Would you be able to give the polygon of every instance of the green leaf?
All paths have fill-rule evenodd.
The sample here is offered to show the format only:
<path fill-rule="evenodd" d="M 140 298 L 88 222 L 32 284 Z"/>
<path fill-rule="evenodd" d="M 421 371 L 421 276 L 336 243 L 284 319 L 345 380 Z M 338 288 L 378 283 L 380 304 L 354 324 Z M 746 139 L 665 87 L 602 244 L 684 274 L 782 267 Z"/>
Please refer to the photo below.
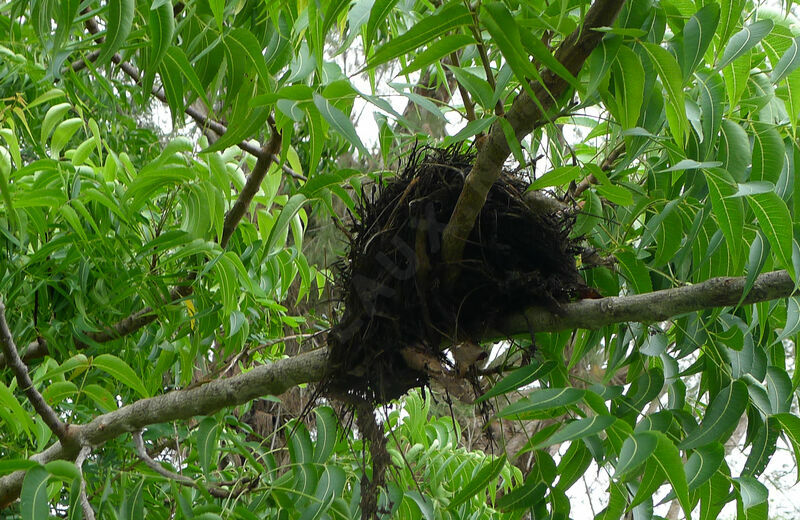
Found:
<path fill-rule="evenodd" d="M 728 198 L 736 192 L 735 183 L 733 179 L 726 170 L 719 168 L 703 169 L 709 190 L 709 196 L 711 200 L 713 212 L 719 226 L 725 236 L 729 251 L 734 265 L 739 265 L 742 250 L 744 222 L 744 208 L 740 200 Z"/>
<path fill-rule="evenodd" d="M 724 448 L 720 442 L 715 442 L 703 447 L 698 448 L 693 451 L 686 463 L 685 468 L 685 474 L 689 491 L 696 489 L 711 479 L 724 460 Z"/>
<path fill-rule="evenodd" d="M 559 76 L 577 91 L 582 91 L 582 86 L 574 76 L 561 62 L 557 60 L 543 41 L 535 36 L 524 27 L 518 25 L 517 29 L 520 33 L 520 38 L 523 45 L 528 54 L 533 56 L 537 61 L 549 70 Z"/>
<path fill-rule="evenodd" d="M 461 34 L 454 34 L 443 37 L 428 46 L 425 51 L 418 53 L 411 62 L 399 72 L 399 75 L 405 75 L 428 66 L 433 63 L 437 63 L 443 58 L 467 45 L 476 43 L 474 39 L 471 35 Z"/>
<path fill-rule="evenodd" d="M 148 64 L 148 72 L 157 70 L 172 43 L 175 27 L 172 4 L 171 2 L 166 2 L 154 8 L 152 6 L 149 13 L 149 22 L 148 29 L 150 34 L 151 46 L 151 52 Z"/>
<path fill-rule="evenodd" d="M 667 102 L 665 106 L 666 114 L 671 132 L 678 145 L 682 148 L 688 135 L 689 125 L 684 106 L 684 97 L 681 79 L 681 69 L 674 57 L 665 49 L 657 45 L 649 43 L 641 44 L 650 57 L 652 62 L 667 93 Z"/>
<path fill-rule="evenodd" d="M 265 255 L 272 256 L 279 252 L 276 247 L 282 248 L 283 244 L 277 243 L 281 240 L 285 240 L 286 234 L 291 221 L 307 200 L 304 194 L 298 193 L 291 196 L 284 206 L 271 230 L 265 245 Z"/>
<path fill-rule="evenodd" d="M 507 417 L 513 415 L 543 410 L 548 410 L 576 403 L 582 398 L 585 392 L 584 390 L 575 388 L 549 388 L 547 389 L 535 390 L 526 397 L 506 407 L 498 413 L 498 417 Z"/>
<path fill-rule="evenodd" d="M 746 132 L 740 125 L 728 119 L 725 119 L 721 122 L 718 159 L 722 162 L 722 167 L 728 171 L 737 182 L 744 182 L 746 178 L 747 167 L 751 164 L 752 159 L 750 143 Z"/>
<path fill-rule="evenodd" d="M 513 489 L 508 493 L 504 495 L 496 502 L 496 508 L 502 511 L 511 511 L 523 509 L 529 509 L 534 505 L 542 502 L 544 495 L 547 490 L 547 485 L 531 473 L 526 478 L 523 484 Z"/>
<path fill-rule="evenodd" d="M 570 422 L 553 435 L 546 440 L 536 445 L 534 449 L 539 449 L 543 447 L 583 438 L 587 436 L 592 435 L 604 430 L 616 421 L 615 417 L 608 415 L 598 415 Z"/>
<path fill-rule="evenodd" d="M 655 450 L 658 444 L 658 438 L 655 432 L 648 431 L 633 434 L 624 440 L 617 461 L 613 478 L 620 478 L 633 471 L 648 459 Z"/>
<path fill-rule="evenodd" d="M 767 501 L 768 496 L 768 490 L 764 485 L 753 477 L 744 476 L 733 479 L 735 484 L 738 484 L 738 486 L 744 509 L 747 509 Z"/>
<path fill-rule="evenodd" d="M 492 88 L 487 81 L 461 68 L 448 65 L 447 67 L 453 74 L 457 82 L 469 92 L 476 101 L 483 107 L 489 109 L 493 108 L 494 102 L 493 98 L 494 94 Z"/>
<path fill-rule="evenodd" d="M 210 468 L 215 459 L 215 455 L 219 448 L 218 443 L 218 439 L 221 427 L 219 420 L 214 417 L 206 417 L 200 423 L 196 432 L 197 440 L 197 450 L 200 466 L 205 474 L 208 474 Z"/>
<path fill-rule="evenodd" d="M 23 520 L 46 520 L 49 516 L 49 503 L 48 499 L 47 486 L 49 475 L 48 471 L 44 467 L 38 466 L 28 470 L 24 478 L 20 494 L 20 512 Z"/>
<path fill-rule="evenodd" d="M 718 4 L 712 3 L 703 7 L 688 20 L 684 27 L 683 38 L 682 68 L 684 82 L 701 62 L 706 51 L 712 40 L 720 18 L 720 8 Z"/>
<path fill-rule="evenodd" d="M 538 190 L 547 187 L 564 185 L 576 179 L 581 175 L 582 171 L 579 166 L 560 166 L 543 174 L 542 176 L 532 182 L 528 189 L 529 190 Z"/>
<path fill-rule="evenodd" d="M 142 397 L 150 397 L 143 383 L 139 377 L 128 364 L 113 354 L 102 354 L 92 359 L 92 366 L 106 372 L 115 379 L 137 392 Z"/>
<path fill-rule="evenodd" d="M 261 106 L 251 112 L 245 123 L 230 126 L 225 134 L 212 145 L 202 151 L 202 153 L 207 153 L 220 151 L 232 146 L 236 145 L 243 140 L 251 138 L 256 135 L 263 129 L 270 112 Z"/>
<path fill-rule="evenodd" d="M 774 23 L 768 19 L 764 19 L 753 23 L 745 27 L 740 31 L 731 37 L 727 44 L 719 63 L 717 67 L 718 70 L 722 69 L 734 60 L 751 49 L 763 39 L 772 30 Z"/>
<path fill-rule="evenodd" d="M 389 18 L 389 14 L 397 3 L 398 0 L 376 0 L 371 9 L 364 36 L 364 40 L 368 51 L 380 26 L 385 26 Z M 323 34 L 328 33 L 325 30 Z"/>
<path fill-rule="evenodd" d="M 408 31 L 383 45 L 367 60 L 367 67 L 372 68 L 392 60 L 400 56 L 408 54 L 420 47 L 431 42 L 440 36 L 462 25 L 468 25 L 473 21 L 469 11 L 462 3 L 448 3 L 436 13 L 430 16 L 425 16 Z"/>
<path fill-rule="evenodd" d="M 774 184 L 777 184 L 784 162 L 784 145 L 779 133 L 774 126 L 756 122 L 753 126 L 754 130 L 753 137 L 752 172 L 750 178 L 753 181 L 768 181 Z"/>
<path fill-rule="evenodd" d="M 135 8 L 135 0 L 115 0 L 107 2 L 108 9 L 106 23 L 106 31 L 105 40 L 102 46 L 100 54 L 95 63 L 98 66 L 105 64 L 117 51 L 126 41 L 131 30 L 132 26 Z"/>
<path fill-rule="evenodd" d="M 773 427 L 776 421 L 771 417 L 767 416 L 762 423 L 757 426 L 757 431 L 752 437 L 751 449 L 741 473 L 741 476 L 758 476 L 764 471 L 776 449 L 776 444 L 780 431 Z"/>
<path fill-rule="evenodd" d="M 734 381 L 721 390 L 712 400 L 707 408 L 701 425 L 684 438 L 680 445 L 683 450 L 691 449 L 727 439 L 736 427 L 741 416 L 744 412 L 749 401 L 747 387 L 742 381 Z"/>
<path fill-rule="evenodd" d="M 653 368 L 644 372 L 633 382 L 624 398 L 619 404 L 619 410 L 623 415 L 633 412 L 638 413 L 644 406 L 655 398 L 660 393 L 665 381 L 663 371 L 659 368 Z"/>
<path fill-rule="evenodd" d="M 547 375 L 556 365 L 554 361 L 547 361 L 540 363 L 534 361 L 530 364 L 519 368 L 507 375 L 484 394 L 474 402 L 479 403 L 492 398 L 523 387 Z"/>
<path fill-rule="evenodd" d="M 0 461 L 0 475 L 5 475 L 20 470 L 28 470 L 37 467 L 42 467 L 38 462 L 28 459 L 5 459 Z"/>
<path fill-rule="evenodd" d="M 321 30 L 321 35 L 328 35 L 330 29 L 334 24 L 339 14 L 351 4 L 351 0 L 333 0 L 327 3 L 327 8 L 324 15 Z"/>
<path fill-rule="evenodd" d="M 655 462 L 665 474 L 675 493 L 687 519 L 690 518 L 692 509 L 689 497 L 689 491 L 681 457 L 677 447 L 664 433 L 658 432 L 654 432 L 657 437 L 657 446 L 654 452 L 651 460 Z"/>
<path fill-rule="evenodd" d="M 792 221 L 788 208 L 783 200 L 775 192 L 769 192 L 748 196 L 748 200 L 758 220 L 759 226 L 767 238 L 772 249 L 776 254 L 782 267 L 788 271 L 793 280 L 796 280 L 792 259 Z"/>
<path fill-rule="evenodd" d="M 506 463 L 506 457 L 504 453 L 503 455 L 483 465 L 477 473 L 469 479 L 468 483 L 453 497 L 447 508 L 448 511 L 452 511 L 462 504 L 466 502 L 477 495 L 481 495 L 488 484 L 499 475 Z"/>
<path fill-rule="evenodd" d="M 50 474 L 67 482 L 71 482 L 72 480 L 80 478 L 80 472 L 73 462 L 65 460 L 53 460 L 44 465 L 44 467 Z"/>
<path fill-rule="evenodd" d="M 329 103 L 327 99 L 316 93 L 314 95 L 314 103 L 322 116 L 335 131 L 358 149 L 361 154 L 365 157 L 369 156 L 369 153 L 358 136 L 357 132 L 350 119 L 341 111 Z"/>
<path fill-rule="evenodd" d="M 728 195 L 728 198 L 735 198 L 764 193 L 773 192 L 775 191 L 775 186 L 773 183 L 766 181 L 752 181 L 754 182 L 738 183 L 736 192 L 732 195 Z"/>
<path fill-rule="evenodd" d="M 620 109 L 620 118 L 619 122 L 623 129 L 633 128 L 637 126 L 643 101 L 645 73 L 638 55 L 626 46 L 620 46 L 616 58 L 617 74 L 614 85 L 617 93 L 617 103 Z"/>
<path fill-rule="evenodd" d="M 260 82 L 264 87 L 268 87 L 271 79 L 271 75 L 268 70 L 266 61 L 262 53 L 262 46 L 253 34 L 245 28 L 240 27 L 227 34 L 224 40 L 230 54 L 235 59 L 239 59 L 246 58 L 256 71 Z"/>
<path fill-rule="evenodd" d="M 42 122 L 40 137 L 42 143 L 46 143 L 52 131 L 61 121 L 63 117 L 72 107 L 69 103 L 62 103 L 53 106 L 48 109 Z M 19 163 L 17 167 L 21 167 Z"/>
<path fill-rule="evenodd" d="M 516 76 L 520 81 L 527 85 L 527 80 L 532 79 L 541 82 L 541 77 L 536 69 L 531 63 L 528 56 L 520 51 L 523 47 L 517 25 L 511 15 L 503 4 L 499 2 L 481 4 L 481 19 L 491 36 L 493 41 L 498 47 Z"/>
<path fill-rule="evenodd" d="M 800 67 L 800 37 L 798 37 L 793 39 L 790 46 L 783 55 L 773 69 L 770 78 L 773 83 L 777 83 L 783 79 L 793 71 Z"/>
<path fill-rule="evenodd" d="M 791 404 L 793 397 L 793 389 L 791 380 L 785 369 L 774 366 L 768 366 L 766 373 L 766 385 L 771 409 L 773 414 L 786 413 L 790 412 Z M 796 297 L 790 297 L 788 300 L 792 306 L 791 313 L 787 309 L 787 322 L 790 320 L 789 313 L 793 321 L 792 326 L 800 330 L 800 324 L 798 324 L 798 314 L 800 314 L 800 303 Z"/>
<path fill-rule="evenodd" d="M 198 95 L 206 107 L 210 107 L 211 104 L 201 83 L 194 69 L 188 60 L 183 50 L 177 46 L 170 46 L 167 50 L 163 60 L 164 66 L 172 70 L 178 70 L 188 83 L 194 93 Z"/>
<path fill-rule="evenodd" d="M 317 463 L 323 463 L 327 461 L 333 452 L 336 442 L 338 434 L 338 423 L 335 412 L 329 406 L 315 407 L 316 421 L 316 427 L 317 436 L 314 448 L 313 461 Z"/>
<path fill-rule="evenodd" d="M 83 125 L 83 120 L 80 118 L 70 118 L 58 124 L 53 133 L 50 144 L 50 154 L 52 158 L 57 159 L 59 158 L 61 150 L 65 147 L 73 136 Z"/>

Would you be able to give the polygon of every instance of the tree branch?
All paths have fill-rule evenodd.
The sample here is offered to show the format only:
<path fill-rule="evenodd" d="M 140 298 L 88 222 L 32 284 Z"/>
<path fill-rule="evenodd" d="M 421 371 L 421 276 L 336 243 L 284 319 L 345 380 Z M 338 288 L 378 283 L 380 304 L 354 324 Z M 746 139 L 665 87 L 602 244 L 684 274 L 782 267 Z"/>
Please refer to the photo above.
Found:
<path fill-rule="evenodd" d="M 223 249 L 227 246 L 229 240 L 239 222 L 248 208 L 253 198 L 260 188 L 262 182 L 268 171 L 276 152 L 281 148 L 282 136 L 272 124 L 272 135 L 266 146 L 262 149 L 261 153 L 257 155 L 258 159 L 235 203 L 225 216 L 220 244 Z"/>
<path fill-rule="evenodd" d="M 28 398 L 35 411 L 40 415 L 47 426 L 60 440 L 64 440 L 67 430 L 67 426 L 44 399 L 40 392 L 35 388 L 25 365 L 19 356 L 17 348 L 6 320 L 4 303 L 0 299 L 0 347 L 8 363 L 15 375 L 18 384 Z"/>
<path fill-rule="evenodd" d="M 187 419 L 199 415 L 210 415 L 222 408 L 239 405 L 264 395 L 278 395 L 299 384 L 320 381 L 326 371 L 328 351 L 323 348 L 257 367 L 246 373 L 215 381 L 193 389 L 175 391 L 159 396 L 138 401 L 114 411 L 97 417 L 87 425 L 70 425 L 67 442 L 58 442 L 30 459 L 43 463 L 58 459 L 75 459 L 81 445 L 98 446 L 125 433 L 137 431 L 151 424 Z M 487 333 L 487 339 L 529 332 L 531 328 L 539 333 L 578 328 L 594 329 L 619 322 L 657 322 L 690 312 L 738 304 L 745 286 L 745 277 L 719 277 L 698 284 L 637 295 L 578 301 L 564 305 L 558 314 L 539 308 L 528 309 L 521 315 L 509 317 L 498 328 L 503 330 Z M 786 271 L 775 271 L 759 275 L 742 303 L 747 304 L 787 297 L 794 293 L 794 283 Z M 4 507 L 18 498 L 25 472 L 18 471 L 0 478 L 0 507 Z"/>
<path fill-rule="evenodd" d="M 443 235 L 442 250 L 444 261 L 451 265 L 450 275 L 452 281 L 456 277 L 466 241 L 484 204 L 489 190 L 500 174 L 504 163 L 511 152 L 500 121 L 493 124 L 485 144 L 479 152 L 474 165 L 467 177 L 463 188 Z M 596 0 L 586 15 L 584 24 L 563 41 L 555 53 L 555 57 L 571 73 L 576 76 L 592 51 L 601 41 L 604 34 L 593 29 L 612 25 L 625 0 Z M 547 112 L 554 108 L 557 100 L 567 89 L 569 83 L 549 70 L 542 73 L 542 83 L 532 85 L 536 101 L 526 92 L 519 94 L 505 116 L 517 139 L 520 140 L 549 118 Z"/>

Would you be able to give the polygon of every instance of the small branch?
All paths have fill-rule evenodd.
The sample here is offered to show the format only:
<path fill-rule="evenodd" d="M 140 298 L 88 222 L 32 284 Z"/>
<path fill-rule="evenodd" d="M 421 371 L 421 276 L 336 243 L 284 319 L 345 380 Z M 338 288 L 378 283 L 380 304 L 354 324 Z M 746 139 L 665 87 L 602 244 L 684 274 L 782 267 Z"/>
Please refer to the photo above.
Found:
<path fill-rule="evenodd" d="M 468 176 L 450 219 L 443 233 L 442 252 L 445 262 L 450 264 L 449 279 L 451 283 L 457 278 L 464 248 L 478 215 L 483 207 L 489 190 L 501 173 L 503 164 L 511 152 L 501 122 L 493 123 L 485 145 L 479 152 L 474 165 Z M 612 25 L 625 0 L 596 0 L 586 15 L 584 24 L 563 41 L 554 56 L 572 75 L 577 76 L 585 61 L 604 36 L 594 28 Z M 505 118 L 514 131 L 515 136 L 519 141 L 526 136 L 537 126 L 548 120 L 548 114 L 555 106 L 555 100 L 565 93 L 569 85 L 564 79 L 548 70 L 542 73 L 542 83 L 532 85 L 535 101 L 526 91 L 517 96 Z"/>
<path fill-rule="evenodd" d="M 273 125 L 272 128 L 272 135 L 268 143 L 262 150 L 254 167 L 236 201 L 226 215 L 224 220 L 223 231 L 220 244 L 223 249 L 227 246 L 229 240 L 239 222 L 248 208 L 253 198 L 260 188 L 262 182 L 272 162 L 274 154 L 281 148 L 282 136 Z"/>
<path fill-rule="evenodd" d="M 626 146 L 621 142 L 611 151 L 600 166 L 601 170 L 606 171 L 610 170 L 613 166 L 615 162 L 624 151 Z M 593 184 L 597 184 L 597 180 L 593 174 L 591 174 L 579 182 L 576 186 L 571 196 L 575 199 L 579 198 L 581 194 Z"/>
<path fill-rule="evenodd" d="M 137 454 L 145 463 L 150 468 L 160 475 L 170 480 L 173 480 L 185 485 L 196 487 L 196 484 L 194 480 L 188 477 L 173 472 L 166 469 L 159 463 L 150 457 L 145 448 L 141 430 L 132 432 L 133 439 Z"/>
<path fill-rule="evenodd" d="M 80 474 L 81 479 L 80 490 L 80 496 L 79 498 L 83 513 L 84 519 L 89 520 L 95 520 L 95 514 L 89 502 L 86 491 L 86 484 L 83 472 L 82 466 L 85 460 L 91 452 L 91 448 L 88 446 L 84 446 L 80 451 L 76 459 L 75 463 Z"/>
<path fill-rule="evenodd" d="M 47 403 L 39 391 L 35 388 L 25 365 L 19 356 L 18 351 L 6 319 L 4 302 L 0 299 L 0 347 L 9 366 L 15 374 L 18 385 L 26 395 L 34 409 L 41 417 L 50 430 L 61 440 L 66 439 L 67 425 L 61 421 L 53 409 Z"/>

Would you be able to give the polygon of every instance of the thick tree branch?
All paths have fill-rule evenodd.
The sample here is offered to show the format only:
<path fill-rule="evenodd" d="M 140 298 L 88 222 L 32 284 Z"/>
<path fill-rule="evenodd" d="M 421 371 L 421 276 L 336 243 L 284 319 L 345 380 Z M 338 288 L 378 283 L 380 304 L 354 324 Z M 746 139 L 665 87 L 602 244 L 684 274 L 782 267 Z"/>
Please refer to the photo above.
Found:
<path fill-rule="evenodd" d="M 65 442 L 56 443 L 30 459 L 43 463 L 58 459 L 75 459 L 82 445 L 98 446 L 125 433 L 138 431 L 151 424 L 187 419 L 199 415 L 210 415 L 222 408 L 239 405 L 267 394 L 278 395 L 299 384 L 320 381 L 326 371 L 328 351 L 323 348 L 255 368 L 249 372 L 212 382 L 196 388 L 171 392 L 163 395 L 138 401 L 96 418 L 86 425 L 70 425 Z M 738 304 L 745 286 L 745 278 L 720 277 L 698 284 L 644 294 L 582 301 L 563 305 L 559 314 L 537 308 L 528 309 L 523 315 L 511 317 L 499 325 L 501 330 L 488 333 L 488 339 L 528 332 L 532 329 L 538 332 L 546 332 L 580 328 L 594 329 L 619 322 L 658 322 L 689 312 Z M 775 271 L 759 275 L 742 303 L 747 304 L 789 297 L 794 291 L 794 283 L 785 271 Z M 0 478 L 0 508 L 18 498 L 25 472 L 19 471 Z"/>
<path fill-rule="evenodd" d="M 61 441 L 66 437 L 67 426 L 44 399 L 40 392 L 35 388 L 25 365 L 19 356 L 18 351 L 6 319 L 4 302 L 0 299 L 0 347 L 4 356 L 15 375 L 18 384 L 28 398 L 35 411 L 40 415 L 47 426 Z"/>
<path fill-rule="evenodd" d="M 500 121 L 493 124 L 486 142 L 479 152 L 474 165 L 467 177 L 463 188 L 443 235 L 442 251 L 445 262 L 453 264 L 450 272 L 455 280 L 466 241 L 484 204 L 489 190 L 500 174 L 504 163 L 511 152 Z M 555 57 L 571 73 L 576 76 L 593 50 L 601 41 L 603 33 L 593 30 L 600 27 L 612 26 L 625 0 L 596 0 L 586 15 L 584 24 L 563 41 L 555 53 Z M 548 113 L 555 107 L 556 101 L 567 89 L 569 83 L 549 70 L 542 74 L 542 83 L 532 85 L 536 101 L 525 91 L 517 96 L 505 117 L 519 141 L 535 128 L 548 120 Z"/>

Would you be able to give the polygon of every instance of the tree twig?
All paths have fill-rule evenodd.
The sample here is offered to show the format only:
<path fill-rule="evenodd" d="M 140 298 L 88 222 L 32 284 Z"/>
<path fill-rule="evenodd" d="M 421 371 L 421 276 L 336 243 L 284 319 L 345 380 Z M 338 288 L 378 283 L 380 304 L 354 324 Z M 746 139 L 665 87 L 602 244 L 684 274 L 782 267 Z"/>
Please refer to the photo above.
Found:
<path fill-rule="evenodd" d="M 620 142 L 617 146 L 613 148 L 600 166 L 601 170 L 606 171 L 610 170 L 613 166 L 615 162 L 624 151 L 625 147 L 624 142 Z M 587 189 L 593 184 L 597 184 L 597 180 L 593 174 L 590 174 L 576 185 L 574 190 L 571 196 L 576 199 Z"/>
<path fill-rule="evenodd" d="M 44 399 L 42 395 L 35 387 L 31 379 L 26 366 L 21 359 L 6 319 L 4 302 L 0 299 L 0 347 L 7 363 L 14 373 L 19 386 L 28 398 L 34 409 L 53 433 L 61 440 L 65 440 L 67 426 Z"/>
<path fill-rule="evenodd" d="M 492 126 L 485 145 L 480 149 L 473 167 L 468 176 L 450 219 L 443 233 L 442 244 L 443 258 L 451 267 L 448 273 L 448 282 L 452 283 L 458 277 L 459 265 L 467 239 L 484 204 L 489 190 L 500 174 L 503 164 L 511 152 L 501 122 L 497 121 Z M 612 25 L 625 0 L 596 0 L 586 15 L 584 24 L 563 41 L 555 53 L 555 58 L 575 77 L 592 51 L 601 41 L 604 34 L 593 29 Z M 568 82 L 550 70 L 542 72 L 542 83 L 532 85 L 535 101 L 526 91 L 517 96 L 505 117 L 513 130 L 516 138 L 520 140 L 530 133 L 535 127 L 548 119 L 547 112 L 555 107 L 555 100 L 567 90 Z"/>
<path fill-rule="evenodd" d="M 79 497 L 84 519 L 89 520 L 95 520 L 95 514 L 89 502 L 86 491 L 86 482 L 84 476 L 82 467 L 85 460 L 91 452 L 91 448 L 88 446 L 81 447 L 81 449 L 76 459 L 75 463 L 80 475 L 81 480 L 80 487 L 80 493 Z"/>
<path fill-rule="evenodd" d="M 269 169 L 275 154 L 281 147 L 282 137 L 273 124 L 271 124 L 272 130 L 272 135 L 269 141 L 263 149 L 261 153 L 257 155 L 258 159 L 255 166 L 248 177 L 246 183 L 234 204 L 227 213 L 224 220 L 222 238 L 221 236 L 220 244 L 223 249 L 227 246 L 229 240 L 239 222 L 248 208 L 253 198 L 260 188 L 261 184 Z"/>

